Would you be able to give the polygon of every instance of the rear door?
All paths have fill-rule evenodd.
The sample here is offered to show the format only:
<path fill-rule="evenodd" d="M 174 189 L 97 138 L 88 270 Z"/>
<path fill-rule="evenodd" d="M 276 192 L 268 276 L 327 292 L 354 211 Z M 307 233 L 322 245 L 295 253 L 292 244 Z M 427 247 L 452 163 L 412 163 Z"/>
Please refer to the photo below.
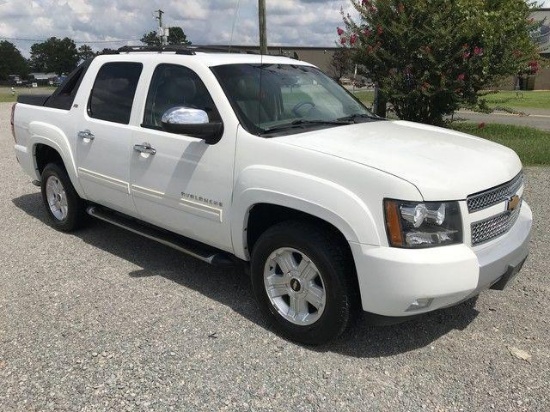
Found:
<path fill-rule="evenodd" d="M 131 215 L 135 215 L 135 209 L 130 192 L 129 178 L 130 160 L 133 154 L 131 148 L 132 128 L 129 124 L 136 90 L 142 70 L 142 64 L 134 62 L 107 62 L 100 67 L 91 90 L 86 109 L 81 111 L 83 117 L 78 121 L 76 149 L 79 178 L 87 199 Z"/>

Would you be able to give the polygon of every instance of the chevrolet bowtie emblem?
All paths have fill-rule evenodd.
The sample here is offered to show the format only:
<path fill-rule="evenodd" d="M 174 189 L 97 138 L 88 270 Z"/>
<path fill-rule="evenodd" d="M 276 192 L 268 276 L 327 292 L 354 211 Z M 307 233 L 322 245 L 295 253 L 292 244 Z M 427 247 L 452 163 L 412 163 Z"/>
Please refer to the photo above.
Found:
<path fill-rule="evenodd" d="M 507 206 L 507 210 L 510 212 L 514 211 L 514 210 L 519 206 L 521 199 L 518 195 L 513 195 L 508 201 Z"/>

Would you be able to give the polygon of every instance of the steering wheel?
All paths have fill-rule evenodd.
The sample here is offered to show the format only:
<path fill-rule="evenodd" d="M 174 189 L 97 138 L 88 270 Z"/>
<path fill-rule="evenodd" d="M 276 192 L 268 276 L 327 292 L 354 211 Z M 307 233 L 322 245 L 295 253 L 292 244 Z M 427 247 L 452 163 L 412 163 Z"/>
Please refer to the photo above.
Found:
<path fill-rule="evenodd" d="M 298 103 L 291 109 L 292 113 L 298 117 L 302 117 L 302 115 L 300 115 L 299 110 L 305 106 L 310 106 L 308 110 L 308 111 L 314 108 L 315 106 L 315 104 L 313 102 L 309 101 L 303 101 Z"/>

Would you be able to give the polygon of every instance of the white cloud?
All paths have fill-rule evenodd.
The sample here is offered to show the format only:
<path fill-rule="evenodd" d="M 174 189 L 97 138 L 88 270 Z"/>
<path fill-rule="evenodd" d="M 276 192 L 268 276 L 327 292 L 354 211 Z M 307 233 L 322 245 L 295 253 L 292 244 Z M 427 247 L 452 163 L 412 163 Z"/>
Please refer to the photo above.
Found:
<path fill-rule="evenodd" d="M 154 11 L 160 9 L 164 10 L 163 19 L 166 26 L 180 26 L 194 44 L 220 44 L 253 45 L 258 43 L 258 0 L 151 0 L 147 1 L 125 0 L 0 0 L 0 40 L 6 39 L 14 44 L 27 56 L 32 44 L 54 36 L 59 38 L 68 37 L 78 42 L 86 42 L 98 51 L 106 47 L 115 48 L 128 44 L 140 44 L 139 40 L 143 34 L 156 29 L 158 23 L 154 16 Z M 267 0 L 267 19 L 268 43 L 277 45 L 334 46 L 337 39 L 336 27 L 342 24 L 340 9 L 344 8 L 345 12 L 352 12 L 351 0 Z M 550 0 L 546 0 L 545 7 L 550 7 Z"/>

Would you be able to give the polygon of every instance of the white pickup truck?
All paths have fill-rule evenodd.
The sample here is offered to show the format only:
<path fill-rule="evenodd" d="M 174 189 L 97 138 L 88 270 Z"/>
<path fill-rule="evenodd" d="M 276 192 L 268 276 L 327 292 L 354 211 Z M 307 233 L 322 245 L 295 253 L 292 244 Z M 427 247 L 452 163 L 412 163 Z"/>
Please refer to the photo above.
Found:
<path fill-rule="evenodd" d="M 12 110 L 16 158 L 34 183 L 41 186 L 43 200 L 54 227 L 64 232 L 79 228 L 90 215 L 161 242 L 215 265 L 242 262 L 250 269 L 253 290 L 262 311 L 281 335 L 306 344 L 321 344 L 341 334 L 358 308 L 384 318 L 404 318 L 457 304 L 488 288 L 501 289 L 516 275 L 527 257 L 533 213 L 523 200 L 524 176 L 519 158 L 512 150 L 482 139 L 449 130 L 402 121 L 390 121 L 373 116 L 357 99 L 311 64 L 283 57 L 202 52 L 197 49 L 165 49 L 161 52 L 122 50 L 119 54 L 99 56 L 77 68 L 49 98 L 21 97 Z"/>

